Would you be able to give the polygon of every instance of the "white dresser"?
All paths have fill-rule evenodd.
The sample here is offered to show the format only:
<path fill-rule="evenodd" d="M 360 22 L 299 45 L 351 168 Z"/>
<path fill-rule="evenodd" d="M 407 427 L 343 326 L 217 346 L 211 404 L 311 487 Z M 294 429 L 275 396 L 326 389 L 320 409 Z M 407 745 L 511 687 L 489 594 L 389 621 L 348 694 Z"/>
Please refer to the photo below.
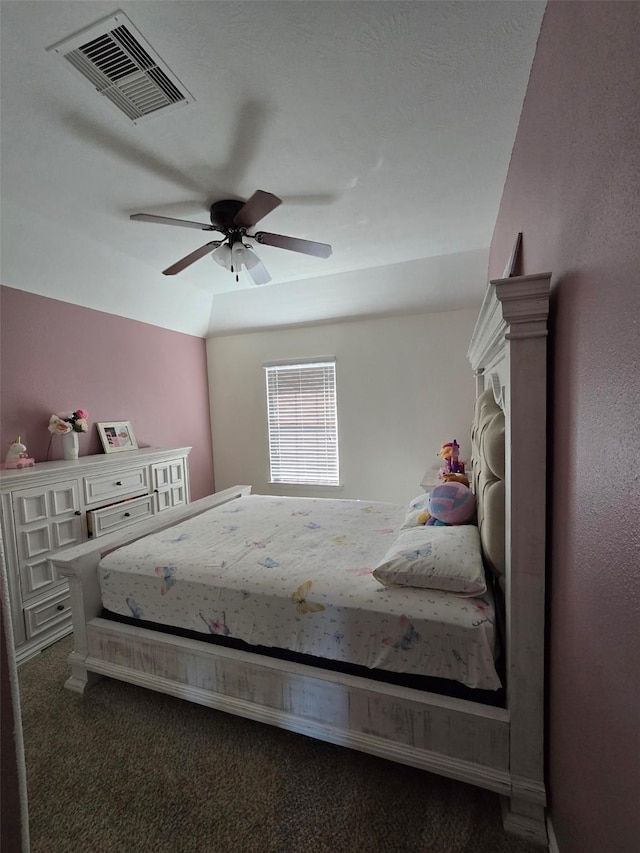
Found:
<path fill-rule="evenodd" d="M 176 448 L 148 448 L 114 454 L 103 454 L 82 457 L 77 460 L 37 463 L 35 467 L 0 471 L 0 492 L 3 546 L 8 582 L 17 662 L 21 663 L 36 654 L 43 648 L 71 631 L 71 618 L 67 581 L 57 576 L 51 558 L 61 549 L 136 523 L 160 512 L 190 501 L 188 466 L 189 447 Z"/>

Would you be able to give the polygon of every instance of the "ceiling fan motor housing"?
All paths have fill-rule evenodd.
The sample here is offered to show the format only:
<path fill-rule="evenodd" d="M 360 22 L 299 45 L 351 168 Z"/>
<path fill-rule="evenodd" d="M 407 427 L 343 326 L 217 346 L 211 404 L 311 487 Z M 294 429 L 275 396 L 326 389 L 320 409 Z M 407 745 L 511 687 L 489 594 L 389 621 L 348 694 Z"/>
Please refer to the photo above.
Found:
<path fill-rule="evenodd" d="M 245 202 L 236 200 L 221 200 L 211 205 L 210 212 L 211 223 L 220 231 L 225 234 L 230 234 L 235 233 L 240 234 L 244 234 L 247 230 L 237 225 L 234 220 L 240 209 L 244 206 Z"/>

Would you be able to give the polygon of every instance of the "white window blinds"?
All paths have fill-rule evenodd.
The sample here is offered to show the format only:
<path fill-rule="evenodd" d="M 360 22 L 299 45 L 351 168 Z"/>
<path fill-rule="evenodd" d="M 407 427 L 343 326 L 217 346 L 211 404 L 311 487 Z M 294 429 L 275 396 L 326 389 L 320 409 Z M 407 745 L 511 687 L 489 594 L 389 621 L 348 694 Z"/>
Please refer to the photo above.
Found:
<path fill-rule="evenodd" d="M 320 485 L 339 485 L 339 477 L 335 358 L 305 363 L 285 363 L 265 365 L 267 397 L 271 482 L 280 483 Z"/>

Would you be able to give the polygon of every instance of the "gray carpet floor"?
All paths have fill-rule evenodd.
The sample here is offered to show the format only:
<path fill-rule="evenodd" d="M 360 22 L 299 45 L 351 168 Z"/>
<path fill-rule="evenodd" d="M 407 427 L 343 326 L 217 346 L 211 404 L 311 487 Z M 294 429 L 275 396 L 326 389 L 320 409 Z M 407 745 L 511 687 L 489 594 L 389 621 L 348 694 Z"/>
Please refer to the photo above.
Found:
<path fill-rule="evenodd" d="M 539 853 L 543 849 L 503 833 L 498 796 L 468 785 L 105 678 L 83 698 L 64 689 L 71 638 L 65 638 L 19 668 L 19 675 L 27 769 L 32 853 L 302 853 L 508 853 Z"/>

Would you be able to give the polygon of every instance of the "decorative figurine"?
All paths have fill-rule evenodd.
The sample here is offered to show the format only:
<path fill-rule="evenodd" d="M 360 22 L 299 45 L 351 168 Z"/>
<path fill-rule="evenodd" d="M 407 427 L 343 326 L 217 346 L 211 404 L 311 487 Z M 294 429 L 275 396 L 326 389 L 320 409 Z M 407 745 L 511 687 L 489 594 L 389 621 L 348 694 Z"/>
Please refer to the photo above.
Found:
<path fill-rule="evenodd" d="M 4 469 L 18 469 L 35 466 L 35 460 L 28 455 L 26 446 L 21 442 L 21 438 L 19 435 L 16 440 L 11 443 L 6 457 L 6 461 L 0 466 Z"/>
<path fill-rule="evenodd" d="M 443 444 L 438 454 L 444 463 L 438 474 L 438 480 L 453 479 L 459 479 L 459 474 L 463 477 L 462 481 L 464 485 L 468 485 L 468 481 L 465 476 L 465 463 L 460 461 L 459 456 L 460 447 L 455 438 L 453 441 Z"/>

